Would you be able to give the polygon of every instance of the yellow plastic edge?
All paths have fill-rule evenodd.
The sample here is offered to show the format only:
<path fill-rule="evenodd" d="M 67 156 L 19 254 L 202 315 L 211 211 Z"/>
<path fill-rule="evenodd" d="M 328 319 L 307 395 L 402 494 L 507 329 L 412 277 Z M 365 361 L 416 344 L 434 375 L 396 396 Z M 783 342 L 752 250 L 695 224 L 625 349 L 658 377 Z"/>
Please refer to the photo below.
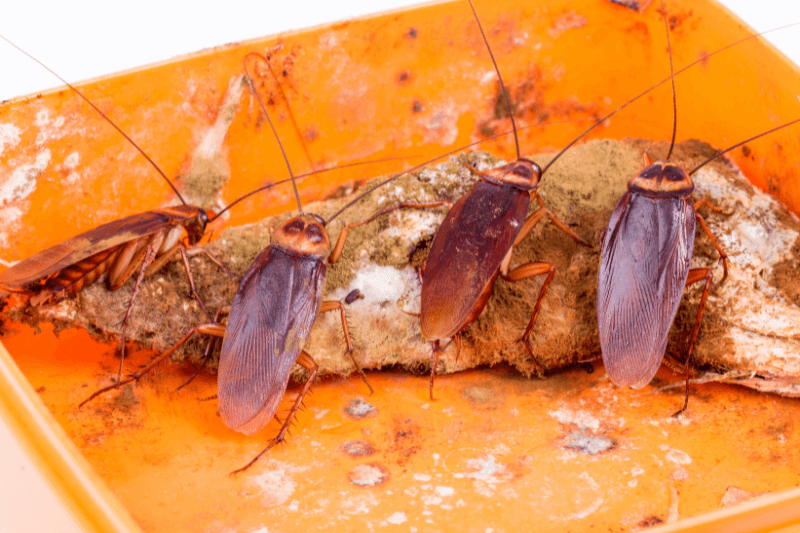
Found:
<path fill-rule="evenodd" d="M 778 494 L 768 496 L 740 504 L 734 507 L 708 513 L 695 517 L 683 519 L 676 523 L 649 529 L 652 533 L 699 533 L 714 532 L 737 533 L 759 533 L 776 532 L 786 533 L 800 531 L 800 487 Z"/>
<path fill-rule="evenodd" d="M 22 471 L 21 475 L 42 477 L 56 494 L 65 511 L 75 519 L 75 525 L 87 532 L 103 532 L 138 533 L 142 531 L 124 508 L 95 473 L 30 385 L 0 341 L 0 423 L 5 423 L 22 447 L 39 472 Z M 43 514 L 53 511 L 44 506 L 40 510 Z"/>

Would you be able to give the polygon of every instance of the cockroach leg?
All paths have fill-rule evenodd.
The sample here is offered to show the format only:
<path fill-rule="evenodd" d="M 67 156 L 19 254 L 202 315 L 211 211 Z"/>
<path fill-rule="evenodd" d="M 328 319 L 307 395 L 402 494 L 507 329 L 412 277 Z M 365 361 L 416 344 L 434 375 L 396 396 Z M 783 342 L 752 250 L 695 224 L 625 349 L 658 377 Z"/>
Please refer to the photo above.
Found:
<path fill-rule="evenodd" d="M 316 377 L 319 368 L 317 364 L 308 353 L 303 350 L 299 355 L 296 362 L 310 372 L 309 376 L 298 395 L 292 407 L 277 436 L 271 440 L 268 446 L 257 455 L 245 466 L 230 473 L 230 475 L 234 477 L 249 468 L 266 453 L 277 444 L 284 441 L 285 435 L 291 424 L 305 396 Z"/>
<path fill-rule="evenodd" d="M 501 267 L 500 276 L 507 281 L 519 281 L 533 277 L 547 274 L 547 277 L 543 283 L 529 322 L 523 335 L 520 339 L 528 350 L 531 357 L 539 372 L 544 375 L 545 369 L 537 360 L 530 345 L 530 337 L 533 326 L 540 311 L 542 301 L 549 285 L 554 277 L 555 272 L 555 268 L 553 264 L 544 262 L 532 262 L 518 266 L 506 274 Z"/>
<path fill-rule="evenodd" d="M 439 344 L 439 340 L 435 340 L 432 342 L 433 356 L 433 360 L 431 370 L 430 380 L 429 387 L 429 396 L 432 401 L 436 400 L 434 399 L 433 392 L 434 382 L 436 374 L 436 369 L 438 362 L 440 353 L 442 350 Z"/>
<path fill-rule="evenodd" d="M 728 275 L 727 260 L 727 254 L 719 244 L 712 232 L 711 232 L 702 216 L 695 211 L 695 217 L 711 241 L 712 244 L 720 255 L 720 262 L 722 263 L 724 272 L 722 280 L 718 284 L 722 284 L 726 279 Z M 698 202 L 700 203 L 705 202 L 705 200 Z M 711 205 L 707 203 L 707 201 L 705 205 Z"/>
<path fill-rule="evenodd" d="M 208 341 L 204 354 L 195 372 L 188 380 L 173 391 L 175 393 L 179 392 L 193 381 L 210 358 L 214 346 L 219 342 L 220 338 L 213 336 Z M 221 307 L 215 315 L 214 320 L 215 323 L 220 323 L 221 317 L 223 314 L 227 314 L 231 311 L 229 307 Z"/>
<path fill-rule="evenodd" d="M 367 224 L 371 222 L 379 217 L 399 209 L 413 208 L 418 209 L 435 207 L 444 205 L 452 208 L 452 203 L 445 201 L 435 201 L 437 202 L 419 203 L 401 203 L 381 211 L 367 219 L 363 221 L 352 223 L 343 228 L 338 238 L 335 246 L 328 259 L 328 263 L 332 264 L 338 261 L 342 253 L 347 235 L 351 229 Z"/>
<path fill-rule="evenodd" d="M 78 405 L 79 409 L 88 402 L 100 395 L 110 390 L 118 388 L 128 383 L 138 381 L 160 362 L 166 359 L 176 350 L 190 339 L 195 334 L 204 334 L 211 335 L 222 338 L 225 334 L 225 325 L 214 323 L 204 323 L 195 327 L 173 346 L 152 359 L 150 362 L 139 370 L 123 380 L 118 379 L 116 383 L 98 390 L 85 400 Z"/>
<path fill-rule="evenodd" d="M 686 286 L 700 282 L 705 282 L 705 284 L 698 308 L 698 312 L 692 332 L 685 365 L 686 369 L 686 378 L 685 399 L 683 407 L 671 416 L 676 417 L 685 411 L 688 407 L 689 391 L 689 377 L 690 379 L 689 367 L 694 345 L 698 335 L 704 309 L 708 297 L 709 291 L 713 284 L 713 275 L 711 269 L 707 268 L 699 268 L 689 270 Z"/>
<path fill-rule="evenodd" d="M 555 216 L 555 214 L 547 208 L 538 192 L 534 190 L 531 194 L 537 201 L 539 208 L 526 219 L 514 243 L 515 246 L 520 243 L 523 239 L 544 216 L 548 216 L 560 229 L 566 233 L 578 244 L 592 249 L 592 245 L 584 241 Z"/>
<path fill-rule="evenodd" d="M 460 355 L 461 349 L 461 333 L 457 333 L 453 338 L 453 342 L 455 342 L 456 348 L 455 364 L 456 363 L 457 363 Z"/>
<path fill-rule="evenodd" d="M 180 242 L 178 245 L 183 264 L 187 275 L 190 289 L 189 297 L 196 299 L 199 304 L 206 314 L 209 318 L 211 315 L 199 296 L 196 291 L 194 280 L 189 265 L 185 247 Z"/>
<path fill-rule="evenodd" d="M 232 272 L 220 261 L 210 252 L 204 247 L 200 246 L 195 246 L 190 248 L 186 249 L 187 256 L 191 256 L 200 254 L 204 254 L 210 261 L 216 265 L 222 270 L 230 277 L 235 280 L 239 278 Z"/>
<path fill-rule="evenodd" d="M 401 299 L 396 302 L 398 310 L 407 315 L 412 317 L 419 318 L 421 317 L 421 313 L 413 312 L 403 309 L 401 305 L 400 306 Z"/>
<path fill-rule="evenodd" d="M 345 310 L 343 304 L 339 301 L 326 301 L 321 303 L 320 308 L 320 313 L 338 310 L 340 314 L 344 336 L 347 346 L 347 352 L 354 364 L 362 379 L 369 389 L 371 395 L 375 392 L 369 383 L 365 374 L 359 363 L 356 360 L 354 354 L 354 348 L 350 337 Z"/>
<path fill-rule="evenodd" d="M 132 312 L 134 302 L 143 280 L 148 266 L 155 260 L 156 254 L 156 249 L 151 242 L 146 248 L 138 276 L 134 284 L 129 302 L 124 315 L 122 319 L 121 326 L 122 331 L 121 336 L 121 347 L 120 364 L 118 372 L 118 383 L 121 379 L 125 355 L 125 346 L 127 322 Z"/>

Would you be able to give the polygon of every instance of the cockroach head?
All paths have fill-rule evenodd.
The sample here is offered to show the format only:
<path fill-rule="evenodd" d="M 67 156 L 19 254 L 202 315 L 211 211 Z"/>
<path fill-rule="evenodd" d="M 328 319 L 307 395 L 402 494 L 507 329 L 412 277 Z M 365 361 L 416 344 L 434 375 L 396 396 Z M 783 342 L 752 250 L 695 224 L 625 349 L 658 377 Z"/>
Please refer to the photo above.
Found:
<path fill-rule="evenodd" d="M 311 214 L 303 214 L 290 219 L 272 233 L 271 244 L 279 247 L 285 251 L 296 255 L 313 256 L 322 259 L 329 255 L 331 248 L 330 240 L 324 226 L 324 222 L 321 217 Z"/>
<path fill-rule="evenodd" d="M 207 212 L 201 208 L 197 208 L 197 213 L 185 227 L 188 237 L 188 241 L 191 247 L 201 240 L 204 234 L 209 218 Z"/>
<path fill-rule="evenodd" d="M 680 166 L 668 161 L 660 161 L 652 162 L 647 154 L 645 154 L 646 167 L 628 183 L 630 192 L 642 194 L 651 197 L 685 197 L 693 193 L 694 187 L 692 179 Z"/>
<path fill-rule="evenodd" d="M 500 183 L 506 183 L 514 187 L 527 191 L 535 189 L 538 185 L 542 172 L 538 164 L 528 159 L 520 158 L 517 161 L 480 173 L 481 177 L 491 182 Z"/>

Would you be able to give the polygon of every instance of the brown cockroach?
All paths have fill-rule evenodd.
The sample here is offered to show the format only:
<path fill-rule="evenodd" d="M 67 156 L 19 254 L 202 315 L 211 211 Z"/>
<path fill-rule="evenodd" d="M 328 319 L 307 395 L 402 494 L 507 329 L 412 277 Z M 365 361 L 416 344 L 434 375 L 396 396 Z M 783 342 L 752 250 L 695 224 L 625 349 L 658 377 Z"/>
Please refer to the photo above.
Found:
<path fill-rule="evenodd" d="M 108 290 L 118 290 L 132 275 L 137 274 L 128 306 L 121 322 L 122 332 L 119 377 L 121 374 L 125 351 L 125 329 L 142 279 L 163 267 L 176 253 L 180 253 L 188 277 L 191 295 L 206 309 L 196 292 L 184 245 L 181 238 L 185 229 L 188 246 L 195 246 L 203 236 L 211 213 L 201 208 L 187 204 L 176 188 L 156 164 L 136 143 L 75 87 L 51 69 L 6 38 L 0 36 L 4 40 L 47 70 L 78 95 L 125 138 L 151 165 L 174 191 L 182 205 L 146 211 L 104 224 L 42 251 L 22 261 L 0 274 L 0 298 L 14 292 L 29 297 L 29 304 L 38 307 L 76 294 L 84 287 L 96 281 L 105 274 Z M 204 250 L 200 249 L 216 264 L 226 270 L 223 265 Z"/>
<path fill-rule="evenodd" d="M 690 175 L 723 154 L 746 143 L 800 121 L 792 121 L 723 150 L 688 172 L 669 161 L 676 138 L 677 116 L 674 79 L 673 75 L 673 106 L 675 111 L 671 144 L 665 159 L 654 162 L 648 153 L 644 154 L 645 168 L 628 182 L 628 190 L 620 199 L 614 208 L 608 225 L 601 237 L 602 254 L 598 277 L 597 313 L 602 356 L 608 375 L 618 385 L 640 389 L 650 382 L 658 369 L 666 351 L 668 334 L 681 300 L 685 287 L 697 283 L 704 284 L 686 356 L 686 391 L 684 405 L 675 415 L 682 413 L 688 405 L 689 366 L 707 298 L 714 284 L 712 268 L 689 268 L 694 246 L 695 222 L 699 223 L 720 255 L 723 271 L 721 283 L 727 278 L 727 256 L 696 209 L 709 203 L 703 200 L 694 203 L 692 196 L 694 185 Z M 662 4 L 672 71 L 672 62 L 666 13 Z"/>
<path fill-rule="evenodd" d="M 223 338 L 218 371 L 218 390 L 219 412 L 224 423 L 232 429 L 248 435 L 258 431 L 274 418 L 287 389 L 291 368 L 296 363 L 308 370 L 309 374 L 279 431 L 266 448 L 243 467 L 231 473 L 236 474 L 247 469 L 276 444 L 284 441 L 286 433 L 317 374 L 318 365 L 303 348 L 318 313 L 339 311 L 348 353 L 370 389 L 369 384 L 353 355 L 353 350 L 343 304 L 338 301 L 321 301 L 327 267 L 340 259 L 349 230 L 400 208 L 442 205 L 447 202 L 433 202 L 429 204 L 402 204 L 383 210 L 365 221 L 349 224 L 342 231 L 333 249 L 325 227 L 336 215 L 327 221 L 316 214 L 303 214 L 299 194 L 295 184 L 294 191 L 300 214 L 292 218 L 273 231 L 269 246 L 258 255 L 243 277 L 228 313 L 227 326 L 216 322 L 199 324 L 175 344 L 128 378 L 96 391 L 84 403 L 107 391 L 138 380 L 197 333 Z M 283 148 L 259 93 L 255 90 L 258 101 L 283 153 Z M 244 70 L 253 87 L 247 59 L 261 56 L 252 52 L 245 57 Z M 284 158 L 293 183 L 294 177 L 285 151 Z"/>
<path fill-rule="evenodd" d="M 228 427 L 250 434 L 258 431 L 273 418 L 287 387 L 291 367 L 296 362 L 310 371 L 293 404 L 279 431 L 266 448 L 236 473 L 245 470 L 279 442 L 283 442 L 287 431 L 315 377 L 317 366 L 310 355 L 302 350 L 318 312 L 340 310 L 348 354 L 352 356 L 346 319 L 340 302 L 322 302 L 320 290 L 328 263 L 334 263 L 341 255 L 347 232 L 353 227 L 367 223 L 388 212 L 406 206 L 402 204 L 383 211 L 365 221 L 347 225 L 332 250 L 325 226 L 345 210 L 378 188 L 396 179 L 399 175 L 390 177 L 349 203 L 326 221 L 315 215 L 305 214 L 292 218 L 274 231 L 270 246 L 257 257 L 243 278 L 231 307 L 227 327 L 215 322 L 201 324 L 192 329 L 180 340 L 127 379 L 96 391 L 86 401 L 125 384 L 138 381 L 196 334 L 201 333 L 224 339 L 218 377 L 220 413 Z M 459 148 L 441 156 L 445 157 L 464 149 Z M 409 172 L 426 165 L 431 161 L 412 168 Z M 424 207 L 428 205 L 415 203 L 412 207 Z M 271 122 L 262 104 L 265 117 Z"/>
<path fill-rule="evenodd" d="M 547 274 L 521 340 L 531 355 L 530 337 L 546 291 L 555 274 L 555 267 L 549 262 L 529 262 L 509 270 L 512 250 L 544 217 L 549 218 L 579 244 L 589 246 L 562 223 L 545 206 L 536 189 L 542 176 L 553 163 L 579 140 L 616 113 L 670 79 L 670 75 L 601 118 L 564 148 L 542 170 L 535 162 L 521 157 L 513 113 L 509 111 L 516 145 L 517 161 L 485 172 L 469 169 L 481 178 L 469 193 L 459 199 L 447 214 L 432 243 L 422 273 L 420 324 L 423 336 L 434 344 L 429 387 L 430 396 L 433 400 L 433 385 L 442 342 L 452 338 L 456 344 L 457 356 L 460 349 L 460 336 L 483 311 L 498 277 L 512 282 Z M 471 0 L 470 5 L 493 62 L 505 100 L 511 108 L 508 94 Z M 708 54 L 678 71 L 682 72 L 720 52 L 756 36 L 755 34 Z M 526 218 L 532 195 L 540 207 Z M 366 195 L 394 180 L 395 175 L 369 190 Z M 358 201 L 360 197 L 345 206 L 342 211 Z"/>
<path fill-rule="evenodd" d="M 183 230 L 189 247 L 196 245 L 204 235 L 207 224 L 239 202 L 256 193 L 290 180 L 284 180 L 257 189 L 236 200 L 218 213 L 187 204 L 176 188 L 150 157 L 124 132 L 76 88 L 44 64 L 4 37 L 0 36 L 5 41 L 49 71 L 79 96 L 138 150 L 173 190 L 183 205 L 179 205 L 146 211 L 106 223 L 53 246 L 21 261 L 0 274 L 0 298 L 14 293 L 29 297 L 29 304 L 36 307 L 56 302 L 63 298 L 73 296 L 105 274 L 107 287 L 111 291 L 118 290 L 133 274 L 138 273 L 122 323 L 121 356 L 118 379 L 121 375 L 125 352 L 125 328 L 143 278 L 159 270 L 179 252 L 189 281 L 190 293 L 207 313 L 205 306 L 197 294 L 187 257 L 187 247 L 182 241 Z M 228 270 L 204 248 L 198 246 L 195 250 L 206 255 L 221 268 Z M 297 179 L 319 172 L 332 170 L 340 166 L 301 175 Z M 366 161 L 343 166 L 359 165 L 373 162 Z"/>

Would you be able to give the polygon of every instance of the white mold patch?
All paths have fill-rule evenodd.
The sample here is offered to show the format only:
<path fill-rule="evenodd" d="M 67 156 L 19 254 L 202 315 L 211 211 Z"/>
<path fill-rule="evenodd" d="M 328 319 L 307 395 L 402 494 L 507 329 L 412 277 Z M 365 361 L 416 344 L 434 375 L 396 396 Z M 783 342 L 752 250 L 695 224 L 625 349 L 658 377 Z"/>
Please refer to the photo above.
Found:
<path fill-rule="evenodd" d="M 51 140 L 60 138 L 63 134 L 62 129 L 65 123 L 64 117 L 58 117 L 54 120 L 50 118 L 50 110 L 43 109 L 37 113 L 37 114 L 34 124 L 39 130 L 35 140 L 36 146 L 41 146 Z"/>
<path fill-rule="evenodd" d="M 357 289 L 364 295 L 364 299 L 354 302 L 353 306 L 369 306 L 386 302 L 394 303 L 403 296 L 409 275 L 393 267 L 369 264 L 358 270 L 356 277 L 347 288 L 341 288 L 333 293 L 333 298 L 340 300 L 352 291 Z"/>
<path fill-rule="evenodd" d="M 51 154 L 50 150 L 46 149 L 37 154 L 35 162 L 31 164 L 25 164 L 17 166 L 12 172 L 10 176 L 0 186 L 0 205 L 13 201 L 25 198 L 35 191 L 38 177 L 47 167 L 51 160 Z"/>
<path fill-rule="evenodd" d="M 403 512 L 396 512 L 386 518 L 385 522 L 389 524 L 393 524 L 398 525 L 403 523 L 408 520 L 406 514 Z"/>
<path fill-rule="evenodd" d="M 574 412 L 565 408 L 561 408 L 555 411 L 549 411 L 550 416 L 562 424 L 572 424 L 581 429 L 586 429 L 594 431 L 598 431 L 600 427 L 600 420 L 585 411 L 576 411 Z"/>
<path fill-rule="evenodd" d="M 18 233 L 20 229 L 20 221 L 23 215 L 23 211 L 18 206 L 9 206 L 1 207 L 0 205 L 0 247 L 5 247 L 9 246 L 9 236 Z"/>
<path fill-rule="evenodd" d="M 434 234 L 443 220 L 443 213 L 432 209 L 422 209 L 403 213 L 403 221 L 402 225 L 391 226 L 381 234 L 388 238 L 400 238 L 410 243 L 415 243 L 425 236 Z"/>
<path fill-rule="evenodd" d="M 0 124 L 0 155 L 2 155 L 6 146 L 13 147 L 19 144 L 21 140 L 20 137 L 21 129 L 12 124 Z"/>
<path fill-rule="evenodd" d="M 249 480 L 259 487 L 263 493 L 261 502 L 264 507 L 269 507 L 281 505 L 288 501 L 296 489 L 296 483 L 290 475 L 287 468 L 279 463 L 273 462 L 266 471 L 261 474 L 252 476 Z"/>
<path fill-rule="evenodd" d="M 364 464 L 362 465 L 358 465 L 351 470 L 349 474 L 349 479 L 352 484 L 362 487 L 370 487 L 384 483 L 389 477 L 388 471 L 380 465 L 368 464 Z"/>
<path fill-rule="evenodd" d="M 80 154 L 77 152 L 73 152 L 66 157 L 63 163 L 63 167 L 69 171 L 65 180 L 68 183 L 73 184 L 78 182 L 80 178 L 80 174 L 75 171 L 80 162 Z"/>
<path fill-rule="evenodd" d="M 687 465 L 692 463 L 691 457 L 686 453 L 682 451 L 674 449 L 670 449 L 666 455 L 666 459 L 677 465 Z"/>

